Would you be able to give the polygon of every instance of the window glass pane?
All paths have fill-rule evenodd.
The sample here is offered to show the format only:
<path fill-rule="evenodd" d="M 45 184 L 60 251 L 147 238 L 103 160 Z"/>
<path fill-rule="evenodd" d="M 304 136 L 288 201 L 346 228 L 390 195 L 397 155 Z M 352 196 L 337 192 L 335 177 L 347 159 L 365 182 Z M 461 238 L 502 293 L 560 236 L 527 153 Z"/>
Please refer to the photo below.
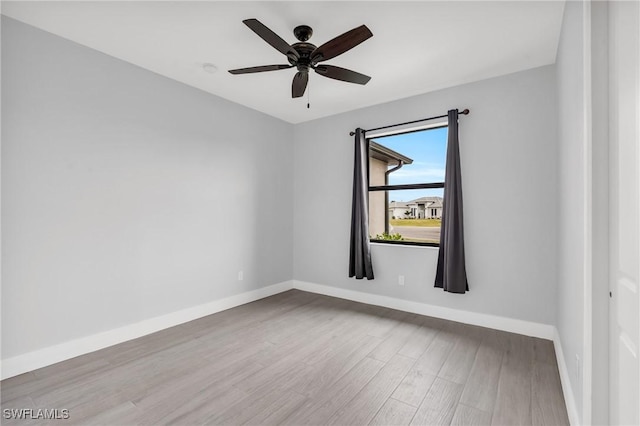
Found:
<path fill-rule="evenodd" d="M 447 133 L 447 127 L 377 138 L 370 140 L 370 186 L 444 182 Z M 385 172 L 395 168 L 400 161 L 404 162 L 402 167 L 389 173 L 385 176 Z"/>
<path fill-rule="evenodd" d="M 375 191 L 369 193 L 369 227 L 371 240 L 389 240 L 428 243 L 439 243 L 440 239 L 443 193 L 443 188 L 436 189 Z"/>

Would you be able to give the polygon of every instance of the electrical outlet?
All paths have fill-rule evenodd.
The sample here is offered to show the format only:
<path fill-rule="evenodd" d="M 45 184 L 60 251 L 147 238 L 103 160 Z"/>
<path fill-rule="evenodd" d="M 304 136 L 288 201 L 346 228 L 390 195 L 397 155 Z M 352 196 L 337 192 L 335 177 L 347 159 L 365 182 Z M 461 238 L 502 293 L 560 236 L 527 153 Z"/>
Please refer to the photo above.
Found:
<path fill-rule="evenodd" d="M 243 279 L 243 271 L 239 271 L 238 274 L 238 281 L 242 281 Z"/>
<path fill-rule="evenodd" d="M 398 283 L 400 286 L 404 286 L 405 284 L 405 276 L 403 275 L 399 275 L 398 278 Z"/>

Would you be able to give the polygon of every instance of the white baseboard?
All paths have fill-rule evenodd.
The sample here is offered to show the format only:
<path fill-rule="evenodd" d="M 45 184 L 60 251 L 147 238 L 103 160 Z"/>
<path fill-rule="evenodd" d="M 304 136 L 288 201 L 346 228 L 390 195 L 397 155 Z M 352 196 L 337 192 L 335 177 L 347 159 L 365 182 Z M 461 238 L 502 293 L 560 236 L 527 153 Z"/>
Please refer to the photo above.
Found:
<path fill-rule="evenodd" d="M 564 356 L 561 342 L 558 330 L 554 326 L 554 335 L 553 340 L 555 351 L 565 402 L 570 423 L 573 426 L 578 426 L 580 423 L 574 395 L 570 381 L 570 377 Z"/>
<path fill-rule="evenodd" d="M 351 290 L 330 286 L 293 280 L 293 288 L 305 291 L 354 301 L 433 317 L 515 333 L 550 340 L 554 339 L 554 326 L 505 317 L 454 309 L 396 298 Z"/>
<path fill-rule="evenodd" d="M 147 335 L 174 326 L 241 305 L 292 289 L 292 280 L 276 284 L 232 296 L 149 319 L 108 331 L 80 338 L 10 358 L 2 360 L 0 377 L 3 379 L 11 377 L 82 355 L 107 347 Z"/>

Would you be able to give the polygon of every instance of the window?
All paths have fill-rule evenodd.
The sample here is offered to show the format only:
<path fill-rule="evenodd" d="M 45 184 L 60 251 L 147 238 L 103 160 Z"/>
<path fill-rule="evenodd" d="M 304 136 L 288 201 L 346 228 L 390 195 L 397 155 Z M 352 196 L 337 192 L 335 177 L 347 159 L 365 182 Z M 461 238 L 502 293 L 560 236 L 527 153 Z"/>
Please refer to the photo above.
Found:
<path fill-rule="evenodd" d="M 369 138 L 369 221 L 370 241 L 375 242 L 402 244 L 438 246 L 440 241 L 447 135 L 447 127 L 445 123 L 425 130 L 411 131 Z"/>

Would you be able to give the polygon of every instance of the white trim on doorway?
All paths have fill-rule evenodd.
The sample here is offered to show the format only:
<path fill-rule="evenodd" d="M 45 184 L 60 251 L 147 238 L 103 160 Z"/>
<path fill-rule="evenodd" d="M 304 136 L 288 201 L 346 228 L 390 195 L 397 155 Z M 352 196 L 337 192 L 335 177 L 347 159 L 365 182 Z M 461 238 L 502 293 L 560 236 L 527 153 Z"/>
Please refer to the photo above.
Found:
<path fill-rule="evenodd" d="M 592 20 L 592 9 L 590 0 L 583 3 L 583 126 L 583 225 L 584 244 L 583 249 L 583 335 L 582 368 L 580 372 L 582 379 L 582 422 L 587 425 L 591 424 L 592 412 L 591 408 L 592 386 L 592 337 L 593 329 L 592 325 L 593 315 L 592 298 L 593 286 L 592 271 L 593 259 L 593 233 L 592 229 L 593 217 L 593 203 L 592 196 L 593 192 L 592 135 L 593 126 L 592 101 L 592 70 L 591 66 L 592 56 L 591 30 Z M 575 401 L 572 394 L 570 400 Z"/>

